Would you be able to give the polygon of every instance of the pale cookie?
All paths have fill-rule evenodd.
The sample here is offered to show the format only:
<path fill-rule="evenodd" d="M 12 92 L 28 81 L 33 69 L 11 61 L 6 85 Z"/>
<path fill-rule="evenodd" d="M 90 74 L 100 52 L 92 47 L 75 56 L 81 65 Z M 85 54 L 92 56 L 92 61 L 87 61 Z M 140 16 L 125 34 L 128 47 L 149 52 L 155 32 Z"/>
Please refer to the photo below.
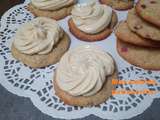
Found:
<path fill-rule="evenodd" d="M 117 71 L 115 71 L 113 75 L 108 77 L 101 90 L 96 94 L 88 97 L 80 96 L 76 97 L 72 96 L 66 92 L 60 89 L 56 82 L 55 78 L 53 82 L 54 85 L 55 93 L 59 98 L 60 96 L 60 99 L 64 101 L 64 103 L 69 105 L 76 106 L 84 106 L 82 107 L 91 106 L 98 105 L 104 102 L 111 97 L 112 93 L 112 92 L 115 88 L 116 87 L 113 83 L 112 85 L 112 79 L 117 80 Z"/>
<path fill-rule="evenodd" d="M 118 39 L 119 39 L 125 42 L 133 44 L 138 46 L 151 47 L 160 47 L 160 42 L 157 42 L 147 39 L 141 37 L 136 34 L 129 29 L 127 23 L 125 22 L 121 22 L 116 28 L 115 33 Z"/>
<path fill-rule="evenodd" d="M 72 19 L 69 19 L 68 23 L 69 25 L 70 32 L 76 37 L 80 40 L 90 42 L 98 41 L 103 40 L 109 36 L 113 31 L 114 28 L 118 21 L 117 15 L 114 11 L 112 17 L 112 19 L 110 25 L 105 29 L 101 32 L 96 34 L 88 34 L 78 29 L 74 23 Z"/>
<path fill-rule="evenodd" d="M 60 59 L 63 54 L 67 51 L 70 45 L 70 40 L 69 36 L 65 33 L 63 38 L 58 42 L 60 43 L 57 43 L 51 52 L 45 55 L 37 55 L 39 54 L 29 55 L 21 53 L 19 50 L 18 51 L 12 43 L 12 47 L 11 50 L 13 57 L 14 57 L 18 60 L 22 62 L 28 66 L 34 68 L 38 68 L 45 67 L 49 65 L 57 63 Z"/>
<path fill-rule="evenodd" d="M 120 40 L 117 40 L 117 50 L 120 56 L 130 63 L 134 65 L 145 69 L 152 70 L 160 70 L 160 49 L 150 48 L 139 47 L 131 44 L 126 43 Z"/>
<path fill-rule="evenodd" d="M 144 38 L 153 40 L 158 41 L 160 41 L 160 29 L 158 27 L 154 26 L 151 24 L 147 22 L 146 22 L 137 15 L 135 9 L 131 9 L 128 14 L 127 21 L 128 26 L 131 30 L 139 35 Z"/>
<path fill-rule="evenodd" d="M 136 6 L 136 8 L 137 14 L 145 20 L 155 25 L 156 26 L 160 27 L 160 0 L 139 0 Z"/>
<path fill-rule="evenodd" d="M 36 16 L 39 17 L 47 17 L 52 18 L 56 20 L 59 20 L 64 18 L 69 15 L 70 15 L 72 9 L 74 5 L 71 5 L 60 9 L 55 11 L 51 11 L 41 10 L 35 7 L 30 3 L 28 6 L 28 10 Z"/>
<path fill-rule="evenodd" d="M 119 10 L 127 10 L 133 7 L 134 5 L 134 0 L 98 0 L 101 2 L 99 3 L 105 4 L 110 6 L 114 9 Z"/>

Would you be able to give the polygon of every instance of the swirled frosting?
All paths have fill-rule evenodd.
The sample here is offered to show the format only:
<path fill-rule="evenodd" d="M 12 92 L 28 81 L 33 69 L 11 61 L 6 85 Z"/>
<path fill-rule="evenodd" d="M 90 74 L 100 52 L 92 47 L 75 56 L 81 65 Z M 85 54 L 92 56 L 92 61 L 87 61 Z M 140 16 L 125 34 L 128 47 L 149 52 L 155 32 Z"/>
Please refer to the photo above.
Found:
<path fill-rule="evenodd" d="M 85 45 L 76 48 L 69 51 L 62 57 L 56 72 L 56 82 L 57 84 L 60 88 L 68 93 L 73 96 L 90 96 L 96 94 L 102 87 L 105 81 L 107 76 L 112 75 L 114 71 L 114 61 L 111 56 L 99 48 L 91 45 Z"/>
<path fill-rule="evenodd" d="M 95 34 L 101 32 L 103 30 L 110 24 L 112 16 L 112 8 L 108 6 L 99 4 L 94 2 L 93 3 L 87 4 L 81 4 L 75 5 L 71 13 L 72 13 L 72 19 L 75 24 L 77 28 L 86 33 L 91 34 Z"/>
<path fill-rule="evenodd" d="M 63 31 L 56 21 L 52 19 L 43 17 L 39 17 L 29 22 L 22 25 L 18 30 L 15 35 L 13 43 L 16 49 L 17 48 L 21 53 L 28 54 L 46 54 L 50 52 L 57 43 L 63 36 Z"/>
<path fill-rule="evenodd" d="M 56 10 L 62 8 L 66 6 L 68 6 L 74 3 L 76 1 L 74 0 L 31 0 L 32 5 L 33 5 L 39 9 L 44 10 Z"/>

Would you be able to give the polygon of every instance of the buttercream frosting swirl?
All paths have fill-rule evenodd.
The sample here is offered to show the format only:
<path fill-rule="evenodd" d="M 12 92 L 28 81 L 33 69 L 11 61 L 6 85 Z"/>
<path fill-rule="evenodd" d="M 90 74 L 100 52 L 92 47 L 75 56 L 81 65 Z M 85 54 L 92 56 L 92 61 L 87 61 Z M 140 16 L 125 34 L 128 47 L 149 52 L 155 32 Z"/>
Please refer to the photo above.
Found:
<path fill-rule="evenodd" d="M 68 93 L 73 96 L 90 96 L 96 94 L 102 87 L 108 76 L 113 74 L 114 70 L 114 61 L 111 56 L 99 48 L 95 46 L 91 45 L 83 45 L 85 46 L 80 46 L 69 51 L 62 57 L 58 66 L 56 73 L 56 82 L 57 84 L 60 88 Z"/>
<path fill-rule="evenodd" d="M 56 21 L 52 19 L 44 17 L 38 17 L 33 20 L 22 25 L 18 30 L 15 35 L 13 43 L 16 48 L 22 53 L 27 54 L 45 54 L 49 53 L 58 42 L 63 36 L 63 31 Z"/>
<path fill-rule="evenodd" d="M 86 33 L 91 34 L 95 34 L 101 32 L 103 30 L 110 24 L 112 16 L 112 8 L 108 6 L 99 4 L 94 2 L 93 2 L 89 4 L 81 4 L 75 5 L 71 13 L 72 13 L 72 19 L 77 28 Z"/>
<path fill-rule="evenodd" d="M 68 6 L 74 3 L 76 0 L 31 0 L 31 3 L 36 7 L 39 9 L 44 10 L 56 10 L 62 8 L 66 6 Z"/>

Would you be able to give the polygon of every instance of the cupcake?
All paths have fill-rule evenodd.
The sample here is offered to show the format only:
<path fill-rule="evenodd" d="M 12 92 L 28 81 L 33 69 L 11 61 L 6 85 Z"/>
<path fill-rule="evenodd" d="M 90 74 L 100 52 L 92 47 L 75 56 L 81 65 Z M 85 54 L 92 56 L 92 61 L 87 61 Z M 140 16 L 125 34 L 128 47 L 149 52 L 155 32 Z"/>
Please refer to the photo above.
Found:
<path fill-rule="evenodd" d="M 104 39 L 106 38 L 112 33 L 113 29 L 117 22 L 118 22 L 116 13 L 113 11 L 111 7 L 104 5 L 99 4 L 95 2 L 90 2 L 92 3 L 87 3 L 79 4 L 75 5 L 71 13 L 72 17 L 70 18 L 68 22 L 71 33 L 76 37 L 81 40 L 90 42 L 103 40 Z"/>
<path fill-rule="evenodd" d="M 113 59 L 110 55 L 99 48 L 95 46 L 89 45 L 83 45 L 85 46 L 80 46 L 69 51 L 65 53 L 63 57 L 62 57 L 58 66 L 55 73 L 53 83 L 54 84 L 55 94 L 60 97 L 61 100 L 66 104 L 76 106 L 90 106 L 97 105 L 102 103 L 106 100 L 112 95 L 112 91 L 114 87 L 112 83 L 112 79 L 116 79 L 117 77 L 116 65 Z"/>
<path fill-rule="evenodd" d="M 127 10 L 133 8 L 134 4 L 134 0 L 98 0 L 101 2 L 99 3 L 105 4 L 110 6 L 114 9 L 119 10 Z"/>
<path fill-rule="evenodd" d="M 28 6 L 28 10 L 32 12 L 35 16 L 46 17 L 48 17 L 58 20 L 62 19 L 67 16 L 70 15 L 71 9 L 72 11 L 73 6 L 76 2 L 76 0 L 31 0 L 30 4 Z"/>
<path fill-rule="evenodd" d="M 13 40 L 12 47 L 11 49 L 13 57 L 14 57 L 18 60 L 22 61 L 25 64 L 33 68 L 36 68 L 45 67 L 51 64 L 56 64 L 54 63 L 58 62 L 61 57 L 68 49 L 70 45 L 70 40 L 68 36 L 62 29 L 55 20 L 53 20 L 49 18 L 41 17 L 37 17 L 37 18 L 33 20 L 22 25 L 17 31 L 15 36 Z"/>

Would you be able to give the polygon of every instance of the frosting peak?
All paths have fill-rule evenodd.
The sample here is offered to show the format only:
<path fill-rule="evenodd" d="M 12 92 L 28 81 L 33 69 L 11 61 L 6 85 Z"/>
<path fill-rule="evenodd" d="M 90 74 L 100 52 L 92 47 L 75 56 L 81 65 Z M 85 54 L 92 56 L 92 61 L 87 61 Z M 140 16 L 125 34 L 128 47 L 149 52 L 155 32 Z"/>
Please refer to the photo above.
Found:
<path fill-rule="evenodd" d="M 93 3 L 87 4 L 81 4 L 75 5 L 71 13 L 72 13 L 72 17 L 73 21 L 77 27 L 78 28 L 82 31 L 89 34 L 95 34 L 100 32 L 106 28 L 109 24 L 111 22 L 112 14 L 112 8 L 108 6 L 99 4 L 94 2 Z"/>
<path fill-rule="evenodd" d="M 44 10 L 56 10 L 62 8 L 66 6 L 68 6 L 74 3 L 76 0 L 31 0 L 31 3 L 36 7 L 39 9 Z"/>
<path fill-rule="evenodd" d="M 86 46 L 81 46 L 76 48 L 69 51 L 62 57 L 56 72 L 56 81 L 59 87 L 63 90 L 74 96 L 90 96 L 96 94 L 102 87 L 105 81 L 108 76 L 113 74 L 114 70 L 114 62 L 111 56 L 99 48 L 94 46 L 84 45 Z"/>
<path fill-rule="evenodd" d="M 55 20 L 48 18 L 43 17 L 39 17 L 29 22 L 24 24 L 21 28 L 19 28 L 16 34 L 13 42 L 15 47 L 20 51 L 25 54 L 46 54 L 50 52 L 53 48 L 56 43 L 63 37 L 63 31 Z"/>

